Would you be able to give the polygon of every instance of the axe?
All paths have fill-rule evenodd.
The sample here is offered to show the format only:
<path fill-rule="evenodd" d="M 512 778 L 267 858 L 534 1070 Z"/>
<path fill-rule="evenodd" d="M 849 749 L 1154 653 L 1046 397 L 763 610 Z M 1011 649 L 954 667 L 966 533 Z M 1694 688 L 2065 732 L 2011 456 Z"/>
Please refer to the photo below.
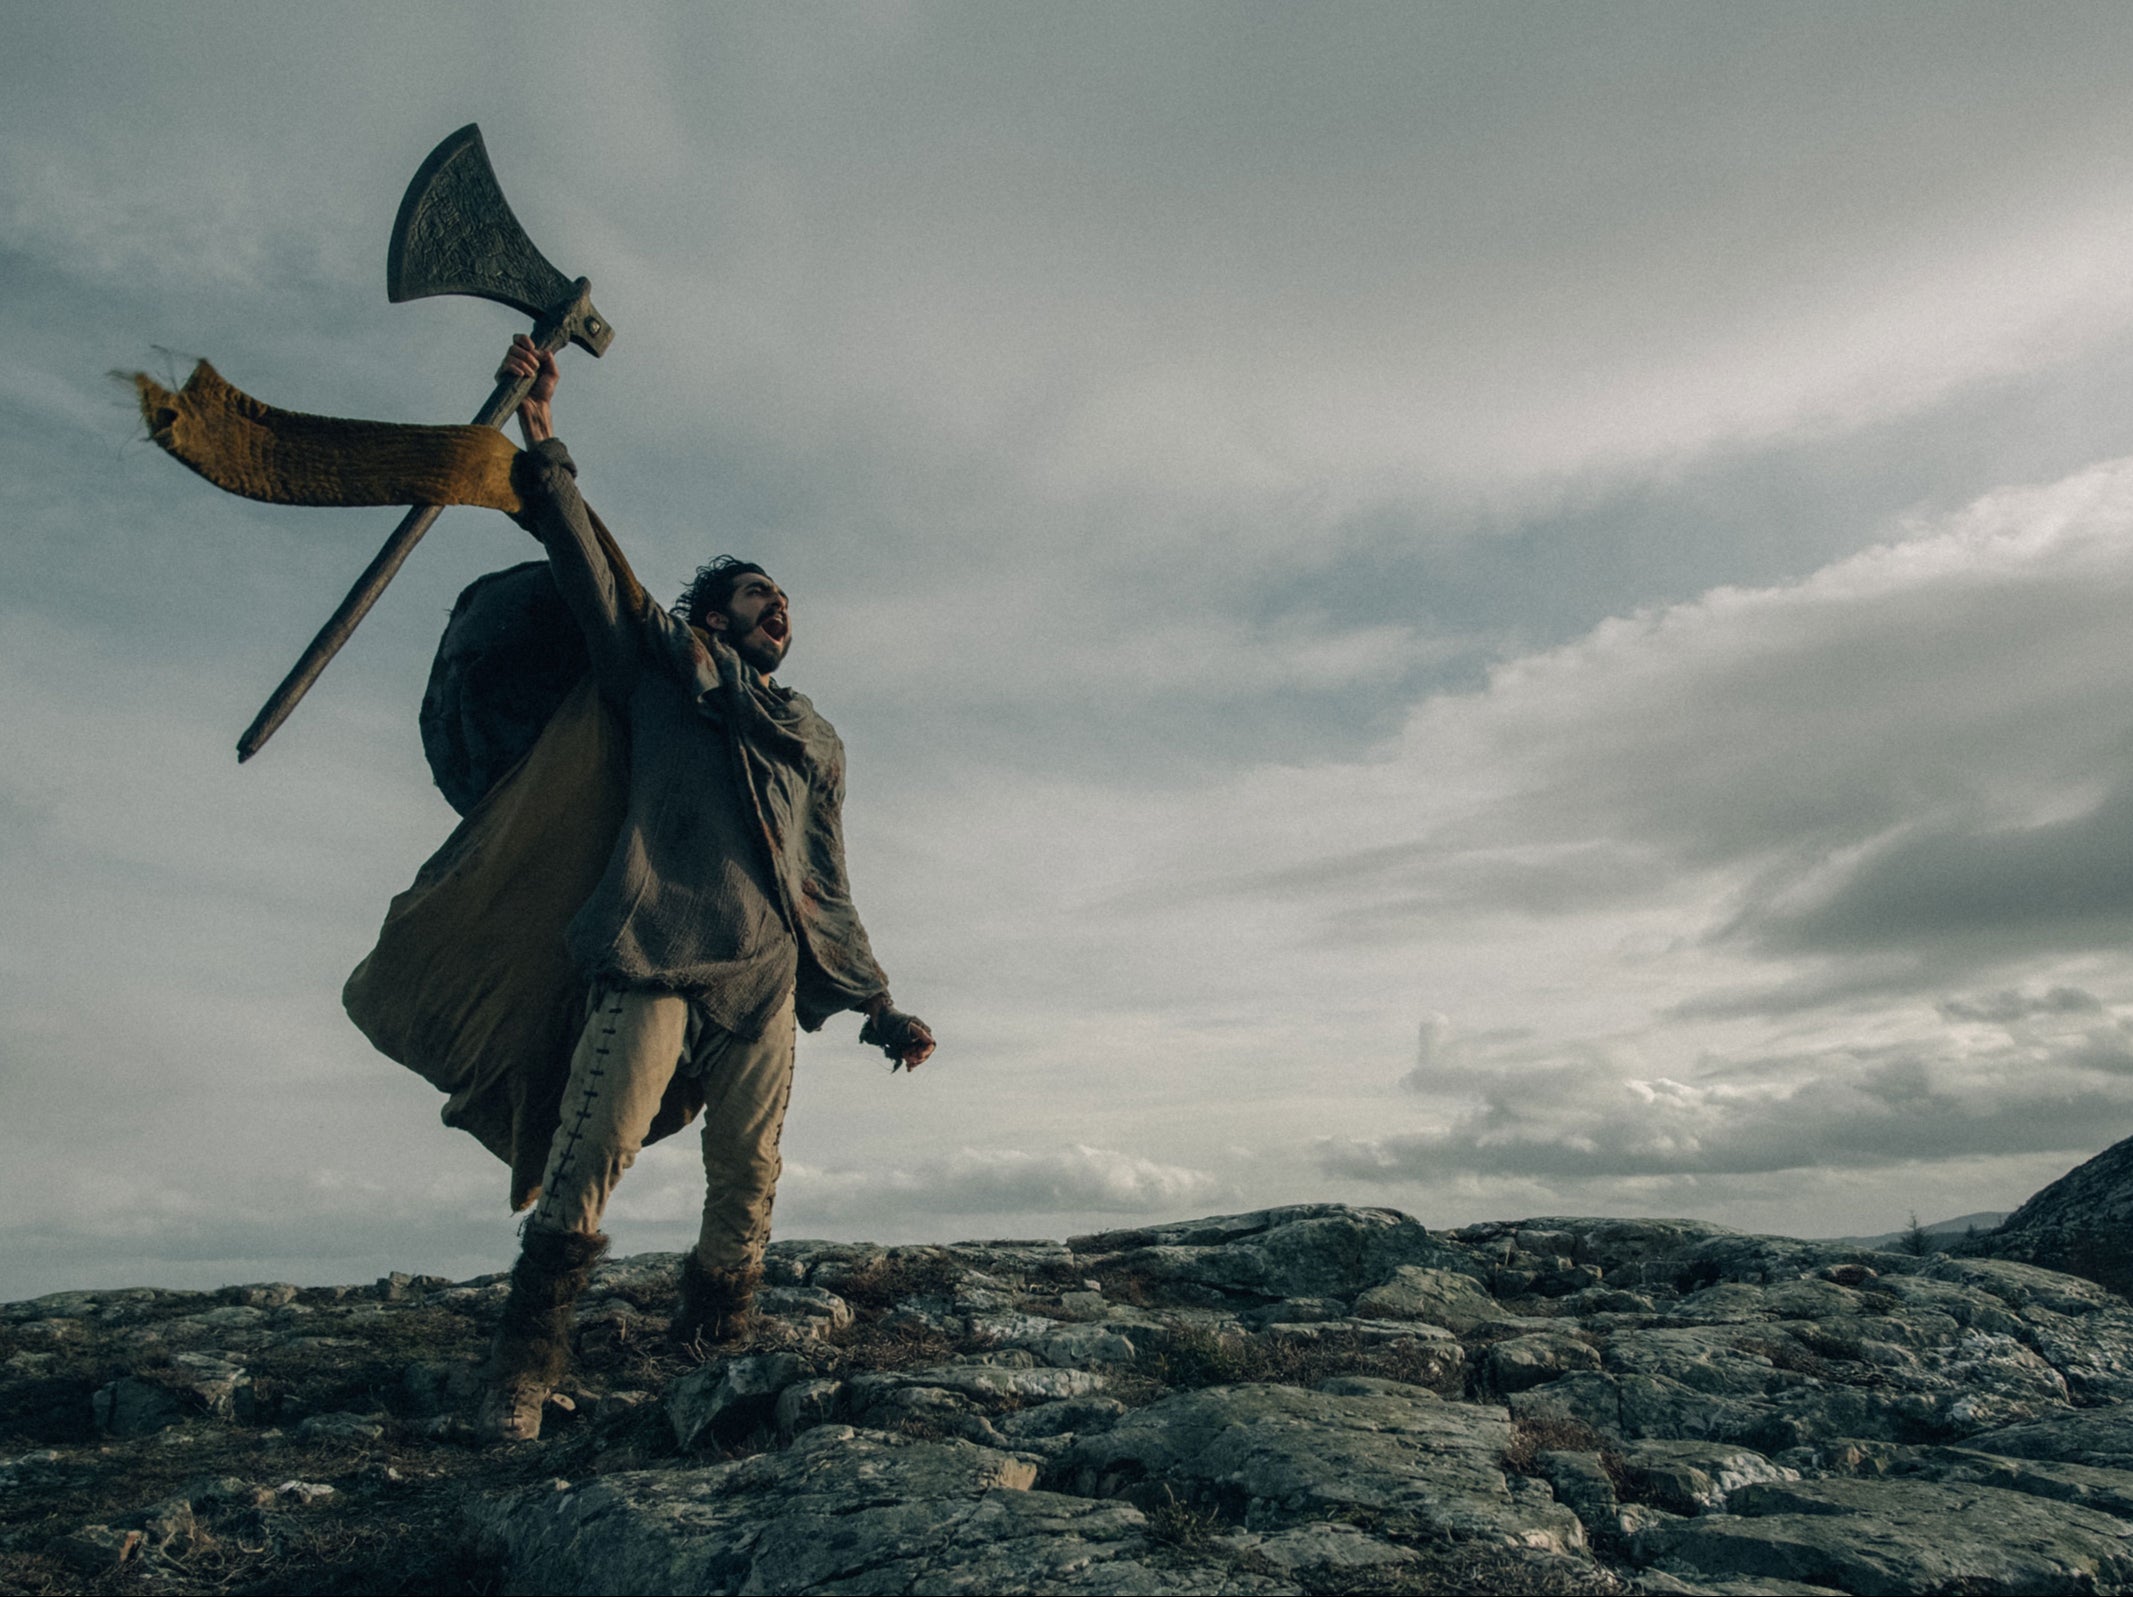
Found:
<path fill-rule="evenodd" d="M 613 329 L 592 307 L 587 278 L 567 279 L 532 244 L 500 191 L 477 124 L 469 124 L 447 137 L 426 158 L 409 184 L 394 224 L 387 261 L 387 297 L 392 304 L 446 293 L 483 297 L 511 306 L 533 319 L 533 343 L 550 354 L 573 342 L 597 357 L 611 344 Z M 440 512 L 440 505 L 414 505 L 238 741 L 240 764 L 259 751 L 340 649 Z M 523 401 L 534 379 L 501 379 L 474 420 L 475 426 L 500 428 Z"/>

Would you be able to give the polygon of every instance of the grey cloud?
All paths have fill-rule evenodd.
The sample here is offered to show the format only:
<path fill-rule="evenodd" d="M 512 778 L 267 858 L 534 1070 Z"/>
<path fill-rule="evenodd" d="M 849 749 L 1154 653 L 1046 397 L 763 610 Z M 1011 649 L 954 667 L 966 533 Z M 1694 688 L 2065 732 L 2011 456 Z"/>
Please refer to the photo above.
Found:
<path fill-rule="evenodd" d="M 1784 972 L 1788 990 L 1811 1005 L 1836 992 L 1953 984 L 2019 953 L 2122 946 L 2133 902 L 2126 833 L 2133 811 L 2122 710 L 2133 684 L 2117 635 L 2133 583 L 2122 531 L 2133 519 L 2133 469 L 2119 461 L 2045 488 L 2005 492 L 1900 542 L 1840 562 L 1789 588 L 1714 591 L 1696 602 L 1608 622 L 1576 643 L 1503 666 L 1481 693 L 1437 696 L 1416 711 L 1387 766 L 1354 768 L 1370 798 L 1354 804 L 1362 846 L 1230 881 L 1339 907 L 1324 923 L 1332 937 L 1395 939 L 1444 906 L 1557 916 L 1628 907 L 1705 882 L 1731 891 L 1731 910 L 1694 931 L 1774 962 L 1842 954 L 1844 969 Z M 1783 991 L 1692 998 L 1675 1013 L 1779 1013 L 1789 999 Z M 1411 821 L 1385 824 L 1394 771 L 1412 778 Z M 1463 806 L 1430 802 L 1438 773 L 1448 767 L 1467 781 Z"/>
<path fill-rule="evenodd" d="M 1441 1012 L 1432 1012 L 1419 1024 L 1414 1066 L 1399 1079 L 1398 1086 L 1405 1092 L 1423 1095 L 1471 1096 L 1480 1081 L 1506 1079 L 1514 1068 L 1526 1091 L 1545 1094 L 1553 1086 L 1578 1084 L 1596 1068 L 1606 1068 L 1598 1052 L 1590 1048 L 1564 1050 L 1559 1044 L 1537 1038 L 1525 1028 L 1499 1028 L 1481 1031 L 1463 1029 Z"/>
<path fill-rule="evenodd" d="M 1106 905 L 1127 916 L 1155 912 L 1180 902 L 1232 902 L 1243 900 L 1325 907 L 1309 933 L 1316 946 L 1333 951 L 1399 946 L 1412 938 L 1414 927 L 1456 917 L 1478 923 L 1615 911 L 1665 891 L 1669 882 L 1664 860 L 1651 850 L 1601 842 L 1584 845 L 1465 850 L 1436 841 L 1317 856 L 1271 870 L 1240 873 L 1224 868 L 1136 883 L 1106 895 Z"/>
<path fill-rule="evenodd" d="M 2122 1025 L 2116 1033 L 2099 1031 L 2090 1035 L 2062 1055 L 2062 1062 L 2068 1067 L 2110 1076 L 2133 1077 L 2133 1036 Z"/>
<path fill-rule="evenodd" d="M 2088 812 L 2070 819 L 2022 829 L 1951 825 L 1910 831 L 1866 855 L 1818 900 L 1800 907 L 1765 907 L 1746 918 L 1736 931 L 1779 951 L 1818 953 L 1917 948 L 1939 942 L 1965 943 L 2004 953 L 2125 946 L 2133 929 L 2133 779 L 2128 779 Z"/>
<path fill-rule="evenodd" d="M 2009 989 L 1982 999 L 1933 998 L 1931 994 L 1987 975 L 2020 973 L 2088 946 L 2112 952 L 2118 945 L 2105 938 L 2090 944 L 2079 926 L 2060 928 L 2033 944 L 1985 935 L 1926 937 L 1909 948 L 1893 942 L 1887 947 L 1824 955 L 1820 950 L 1791 954 L 1743 938 L 1737 941 L 1788 975 L 1771 983 L 1716 986 L 1663 1008 L 1665 1019 L 1693 1021 L 1768 1020 L 1867 1015 L 1891 1003 L 1931 1002 L 1943 1019 L 2011 1023 L 2023 1017 L 2096 1012 L 2102 1001 L 2079 989 L 2057 985 L 2040 999 Z M 1717 946 L 1730 946 L 1733 940 L 1716 938 Z"/>
<path fill-rule="evenodd" d="M 1480 1072 L 1470 1085 L 1484 1102 L 1434 1129 L 1372 1138 L 1328 1139 L 1319 1149 L 1319 1167 L 1329 1176 L 1374 1182 L 1436 1180 L 1460 1173 L 1580 1181 L 1613 1181 L 1662 1176 L 1736 1176 L 1809 1169 L 1866 1169 L 1907 1161 L 1943 1161 L 1984 1154 L 2095 1150 L 2133 1123 L 2133 1091 L 2120 1084 L 2133 1069 L 2125 1028 L 2112 1024 L 2036 1047 L 2010 1045 L 1994 1053 L 1957 1055 L 1927 1042 L 1740 1061 L 1705 1070 L 1693 1082 L 1624 1080 L 1600 1069 Z"/>
<path fill-rule="evenodd" d="M 1608 839 L 1523 844 L 1511 839 L 1498 846 L 1463 846 L 1448 839 L 1400 843 L 1304 860 L 1263 872 L 1222 878 L 1220 890 L 1283 897 L 1342 897 L 1344 905 L 1340 921 L 1326 930 L 1335 941 L 1372 941 L 1430 911 L 1546 916 L 1623 905 L 1663 883 L 1667 861 L 1653 848 Z"/>
<path fill-rule="evenodd" d="M 1865 954 L 1849 960 L 1812 963 L 1772 983 L 1713 987 L 1667 1006 L 1661 1013 L 1669 1020 L 1785 1019 L 1806 1016 L 1856 1013 L 1895 998 L 1909 997 L 1962 978 L 1968 965 L 1942 972 L 1908 950 L 1878 955 Z"/>
<path fill-rule="evenodd" d="M 2095 995 L 2078 987 L 2060 985 L 2039 994 L 2010 989 L 1966 999 L 1953 997 L 1943 1000 L 1937 1007 L 1943 1018 L 1952 1021 L 1978 1021 L 2005 1025 L 2038 1016 L 2085 1015 L 2101 1013 L 2103 1005 Z"/>
<path fill-rule="evenodd" d="M 1841 566 L 1823 591 L 1769 592 L 1737 610 L 1728 596 L 1664 618 L 1605 626 L 1595 636 L 1595 657 L 1623 646 L 1630 698 L 1580 731 L 1551 759 L 1562 775 L 1521 805 L 1535 825 L 1552 829 L 1604 820 L 1665 846 L 1689 867 L 1783 858 L 1788 850 L 1836 851 L 1917 821 L 1921 808 L 2049 793 L 2110 771 L 2119 753 L 2110 708 L 2120 672 L 2103 658 L 2104 620 L 2133 574 L 2114 561 L 2100 570 L 2076 558 L 2060 571 L 2010 561 L 1988 576 L 1952 558 L 1944 579 L 1894 585 L 1863 569 L 1864 591 L 1848 591 Z M 2047 624 L 2066 626 L 2047 659 L 2035 640 Z M 1666 633 L 1706 628 L 1703 639 L 1677 649 Z"/>

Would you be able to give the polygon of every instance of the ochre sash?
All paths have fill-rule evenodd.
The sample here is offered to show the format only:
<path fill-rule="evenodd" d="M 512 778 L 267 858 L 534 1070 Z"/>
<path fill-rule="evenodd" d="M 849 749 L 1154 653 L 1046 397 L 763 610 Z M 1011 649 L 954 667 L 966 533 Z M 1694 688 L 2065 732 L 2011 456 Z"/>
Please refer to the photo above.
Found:
<path fill-rule="evenodd" d="M 171 392 L 142 371 L 131 376 L 151 440 L 175 459 L 225 491 L 264 502 L 306 506 L 469 505 L 494 509 L 517 518 L 524 508 L 512 472 L 520 452 L 497 430 L 479 426 L 401 424 L 291 412 L 272 407 L 234 387 L 203 358 L 179 391 Z M 586 506 L 595 534 L 613 569 L 626 609 L 642 615 L 646 593 L 599 516 Z"/>
<path fill-rule="evenodd" d="M 233 387 L 204 359 L 177 393 L 163 388 L 144 372 L 133 374 L 141 409 L 152 440 L 189 468 L 224 490 L 255 500 L 304 506 L 479 505 L 517 515 L 522 504 L 510 476 L 517 451 L 500 432 L 487 427 L 409 425 L 320 416 L 277 410 Z"/>

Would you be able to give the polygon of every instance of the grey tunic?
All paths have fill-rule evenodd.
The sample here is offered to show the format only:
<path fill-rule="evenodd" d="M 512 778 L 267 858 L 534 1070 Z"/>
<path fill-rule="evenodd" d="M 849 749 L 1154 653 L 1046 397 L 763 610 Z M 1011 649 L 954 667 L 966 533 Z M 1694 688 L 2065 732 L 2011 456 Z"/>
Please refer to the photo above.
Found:
<path fill-rule="evenodd" d="M 757 680 L 722 643 L 710 642 L 654 603 L 641 617 L 628 614 L 580 499 L 568 453 L 552 439 L 530 451 L 517 477 L 527 502 L 523 520 L 545 545 L 559 588 L 584 633 L 601 693 L 625 720 L 629 744 L 627 810 L 602 879 L 567 928 L 566 943 L 581 975 L 606 985 L 674 991 L 692 998 L 711 1022 L 742 1037 L 758 1036 L 789 990 L 807 1030 L 888 990 L 851 899 L 840 835 L 845 763 L 841 739 L 802 694 Z"/>

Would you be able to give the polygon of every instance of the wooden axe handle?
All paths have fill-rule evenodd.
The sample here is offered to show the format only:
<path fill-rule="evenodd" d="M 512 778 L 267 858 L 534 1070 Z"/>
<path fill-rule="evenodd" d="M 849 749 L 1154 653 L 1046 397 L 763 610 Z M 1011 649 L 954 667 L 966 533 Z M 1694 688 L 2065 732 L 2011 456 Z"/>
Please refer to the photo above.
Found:
<path fill-rule="evenodd" d="M 239 763 L 247 761 L 261 749 L 290 714 L 367 613 L 444 507 L 416 504 L 409 511 L 236 743 Z M 535 379 L 507 376 L 499 380 L 490 397 L 472 424 L 499 429 L 525 398 Z M 571 340 L 571 324 L 567 318 L 555 318 L 550 326 L 535 328 L 536 347 L 552 354 Z"/>

